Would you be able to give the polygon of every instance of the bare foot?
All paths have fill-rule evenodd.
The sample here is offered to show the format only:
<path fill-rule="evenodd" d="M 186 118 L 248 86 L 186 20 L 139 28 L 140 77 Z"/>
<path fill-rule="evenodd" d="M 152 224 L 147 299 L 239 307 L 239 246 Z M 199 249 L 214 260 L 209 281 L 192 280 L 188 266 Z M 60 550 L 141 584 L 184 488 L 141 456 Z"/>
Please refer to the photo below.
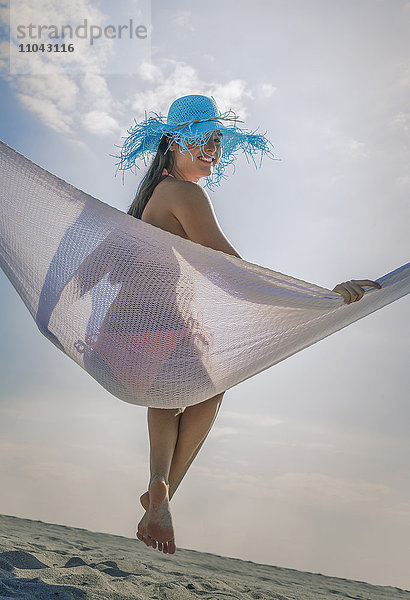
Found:
<path fill-rule="evenodd" d="M 147 490 L 140 498 L 140 502 L 144 509 L 147 511 L 149 507 L 149 493 Z"/>
<path fill-rule="evenodd" d="M 158 550 L 173 554 L 175 551 L 174 533 L 171 515 L 169 505 L 168 486 L 162 475 L 155 475 L 152 479 L 149 486 L 149 497 L 150 501 L 147 513 L 148 518 L 146 530 L 149 537 L 154 540 L 153 547 L 155 548 L 158 543 Z"/>
<path fill-rule="evenodd" d="M 148 514 L 146 512 L 141 520 L 138 525 L 136 535 L 140 541 L 144 542 L 148 546 L 153 546 L 153 540 L 148 535 L 146 530 L 148 518 Z M 140 498 L 140 502 L 144 509 L 148 511 L 149 505 L 149 493 L 147 490 Z"/>
<path fill-rule="evenodd" d="M 138 525 L 137 537 L 147 545 L 167 553 L 173 554 L 176 550 L 171 514 L 169 508 L 168 487 L 162 476 L 154 476 L 149 487 L 149 491 L 145 493 L 140 497 L 140 501 L 143 507 L 147 511 Z"/>
<path fill-rule="evenodd" d="M 146 491 L 140 498 L 140 502 L 143 507 L 146 511 L 144 516 L 140 523 L 141 528 L 143 536 L 136 534 L 147 546 L 157 547 L 157 541 L 149 536 L 146 529 L 148 520 L 148 511 L 150 504 L 150 492 Z M 169 542 L 162 542 L 158 541 L 158 549 L 166 553 L 175 553 L 176 549 L 175 543 L 174 539 Z"/>
<path fill-rule="evenodd" d="M 143 542 L 148 546 L 152 546 L 152 542 L 148 535 L 146 530 L 148 517 L 148 513 L 146 512 L 140 522 L 138 523 L 136 535 L 139 540 Z"/>

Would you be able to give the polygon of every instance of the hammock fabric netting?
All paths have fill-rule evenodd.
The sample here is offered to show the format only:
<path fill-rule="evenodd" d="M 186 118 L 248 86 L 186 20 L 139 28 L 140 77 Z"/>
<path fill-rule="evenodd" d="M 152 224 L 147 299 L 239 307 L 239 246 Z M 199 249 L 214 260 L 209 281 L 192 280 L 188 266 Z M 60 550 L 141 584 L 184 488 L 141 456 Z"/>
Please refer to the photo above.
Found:
<path fill-rule="evenodd" d="M 27 307 L 41 332 L 61 350 L 75 361 L 113 395 L 128 403 L 161 408 L 180 408 L 196 404 L 224 391 L 405 295 L 410 292 L 410 263 L 378 279 L 383 289 L 368 288 L 360 301 L 346 305 L 340 294 L 187 240 L 137 219 L 79 190 L 35 164 L 0 141 L 0 163 L 1 167 L 0 265 Z"/>

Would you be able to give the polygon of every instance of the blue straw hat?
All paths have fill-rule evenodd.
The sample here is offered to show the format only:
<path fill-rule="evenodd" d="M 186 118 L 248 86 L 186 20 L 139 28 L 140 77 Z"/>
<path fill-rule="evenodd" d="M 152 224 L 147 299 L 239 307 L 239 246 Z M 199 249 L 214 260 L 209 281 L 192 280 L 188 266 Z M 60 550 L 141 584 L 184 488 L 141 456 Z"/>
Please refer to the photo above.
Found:
<path fill-rule="evenodd" d="M 142 159 L 145 165 L 148 156 L 157 152 L 160 141 L 164 135 L 169 135 L 169 142 L 166 153 L 173 141 L 179 144 L 181 151 L 188 151 L 192 155 L 186 144 L 195 143 L 195 147 L 203 146 L 214 130 L 222 133 L 222 154 L 212 175 L 206 177 L 205 187 L 212 188 L 220 184 L 221 179 L 227 177 L 224 173 L 226 166 L 233 163 L 236 159 L 236 153 L 242 149 L 248 161 L 250 156 L 257 168 L 254 156 L 260 153 L 260 167 L 264 154 L 275 160 L 270 150 L 271 142 L 262 134 L 257 134 L 256 130 L 252 132 L 237 127 L 236 123 L 241 122 L 232 110 L 221 114 L 213 97 L 209 97 L 202 95 L 188 95 L 176 99 L 171 105 L 166 118 L 153 112 L 154 116 L 148 118 L 145 111 L 145 120 L 140 123 L 135 122 L 135 126 L 127 131 L 128 135 L 121 148 L 121 154 L 114 157 L 120 159 L 116 172 L 139 167 L 135 164 L 137 159 Z"/>

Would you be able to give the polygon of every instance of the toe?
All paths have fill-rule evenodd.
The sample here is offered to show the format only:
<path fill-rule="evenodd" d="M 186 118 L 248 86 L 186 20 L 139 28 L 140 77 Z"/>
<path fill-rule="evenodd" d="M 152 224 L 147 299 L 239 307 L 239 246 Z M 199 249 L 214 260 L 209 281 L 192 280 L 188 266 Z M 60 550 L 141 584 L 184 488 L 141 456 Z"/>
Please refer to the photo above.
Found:
<path fill-rule="evenodd" d="M 163 545 L 163 553 L 166 554 L 168 553 L 168 542 L 164 542 Z"/>
<path fill-rule="evenodd" d="M 150 545 L 147 540 L 141 533 L 137 532 L 137 534 L 136 534 L 138 539 L 147 545 L 147 546 Z"/>
<path fill-rule="evenodd" d="M 175 553 L 176 549 L 175 543 L 174 540 L 172 540 L 168 542 L 168 553 L 173 554 Z"/>
<path fill-rule="evenodd" d="M 163 549 L 163 544 L 162 542 L 158 542 L 158 549 L 161 553 Z"/>

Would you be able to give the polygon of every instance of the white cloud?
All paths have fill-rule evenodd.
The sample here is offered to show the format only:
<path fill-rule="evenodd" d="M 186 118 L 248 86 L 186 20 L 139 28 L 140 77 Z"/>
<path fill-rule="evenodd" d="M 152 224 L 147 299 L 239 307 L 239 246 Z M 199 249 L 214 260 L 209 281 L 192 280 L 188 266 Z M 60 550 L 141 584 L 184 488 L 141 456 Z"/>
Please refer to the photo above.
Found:
<path fill-rule="evenodd" d="M 348 144 L 348 149 L 350 150 L 350 154 L 354 157 L 358 157 L 362 156 L 364 157 L 368 156 L 366 152 L 365 151 L 365 144 L 356 140 L 352 139 Z"/>
<path fill-rule="evenodd" d="M 45 0 L 37 0 L 33 3 L 28 3 L 24 0 L 13 0 L 10 9 L 10 38 L 17 46 L 24 38 L 17 38 L 17 24 L 26 29 L 29 23 L 32 27 L 32 35 L 36 36 L 34 41 L 41 42 L 62 42 L 61 38 L 51 39 L 46 36 L 50 33 L 49 28 L 52 24 L 60 35 L 63 27 L 70 27 L 74 30 L 77 25 L 84 26 L 85 38 L 77 36 L 71 38 L 68 29 L 65 30 L 64 43 L 75 42 L 75 50 L 69 56 L 69 64 L 73 66 L 80 72 L 86 72 L 92 69 L 100 72 L 115 49 L 109 39 L 105 39 L 106 43 L 90 46 L 90 33 L 91 27 L 104 27 L 107 16 L 98 9 L 93 2 L 86 0 L 73 0 L 62 3 Z M 21 72 L 42 74 L 46 68 L 50 74 L 61 73 L 64 69 L 64 59 L 60 52 L 38 52 L 28 58 L 25 53 L 13 53 L 12 65 Z M 33 41 L 27 38 L 23 41 Z M 47 29 L 40 30 L 41 26 Z M 28 30 L 24 30 L 28 36 Z"/>
<path fill-rule="evenodd" d="M 71 115 L 65 114 L 59 110 L 58 106 L 49 99 L 44 97 L 39 97 L 33 96 L 28 93 L 18 93 L 17 97 L 26 109 L 36 115 L 36 117 L 46 125 L 57 132 L 70 133 L 71 131 Z"/>
<path fill-rule="evenodd" d="M 399 177 L 398 177 L 396 181 L 398 187 L 406 191 L 409 191 L 410 189 L 410 176 L 406 175 L 403 176 Z"/>
<path fill-rule="evenodd" d="M 115 50 L 120 51 L 118 46 L 114 48 L 109 39 L 97 48 L 95 43 L 92 53 L 88 39 L 80 40 L 76 38 L 75 57 L 75 72 L 66 72 L 61 64 L 61 57 L 38 53 L 33 60 L 25 63 L 26 74 L 16 77 L 8 73 L 8 44 L 3 42 L 0 47 L 0 65 L 11 87 L 15 88 L 17 96 L 27 110 L 33 113 L 45 125 L 58 132 L 65 134 L 74 141 L 82 138 L 86 132 L 99 136 L 126 131 L 135 117 L 138 121 L 144 118 L 146 112 L 156 111 L 166 115 L 170 104 L 178 97 L 189 94 L 202 94 L 215 97 L 221 112 L 232 108 L 242 121 L 247 118 L 245 100 L 254 98 L 244 79 L 234 79 L 222 83 L 215 81 L 208 82 L 201 79 L 196 69 L 188 63 L 169 58 L 161 59 L 160 65 L 143 59 L 136 71 L 142 81 L 152 85 L 151 89 L 138 90 L 133 98 L 117 101 L 112 95 L 104 75 L 104 69 Z M 45 0 L 38 0 L 34 6 L 18 0 L 18 20 L 25 23 L 82 23 L 86 17 L 90 23 L 100 26 L 105 24 L 107 16 L 88 0 L 75 0 L 63 3 L 50 3 Z M 183 11 L 175 16 L 173 23 L 180 27 L 191 27 L 194 17 L 191 11 Z M 5 12 L 2 17 L 4 25 L 9 19 Z"/>
<path fill-rule="evenodd" d="M 203 59 L 208 63 L 215 62 L 216 59 L 215 56 L 207 53 L 203 53 L 202 56 Z"/>
<path fill-rule="evenodd" d="M 327 140 L 327 145 L 329 150 L 348 158 L 367 158 L 368 156 L 366 149 L 366 145 L 364 143 L 349 136 L 342 131 L 337 124 L 329 124 L 324 126 L 323 132 L 324 136 Z"/>
<path fill-rule="evenodd" d="M 10 18 L 10 8 L 9 4 L 4 3 L 0 3 L 0 24 L 3 26 L 8 27 Z"/>
<path fill-rule="evenodd" d="M 89 111 L 83 115 L 81 119 L 85 129 L 90 132 L 95 134 L 102 135 L 110 134 L 115 132 L 120 128 L 116 120 L 105 112 L 101 111 Z"/>
<path fill-rule="evenodd" d="M 0 73 L 2 77 L 6 80 L 10 81 L 10 76 L 8 75 L 9 65 L 9 43 L 3 40 L 0 43 Z"/>
<path fill-rule="evenodd" d="M 402 63 L 402 68 L 399 74 L 398 79 L 399 84 L 403 86 L 404 87 L 408 87 L 410 84 L 410 61 L 407 61 Z"/>
<path fill-rule="evenodd" d="M 16 77 L 7 72 L 6 78 L 16 91 L 16 95 L 26 109 L 34 114 L 45 125 L 58 132 L 66 134 L 75 140 L 83 135 L 84 131 L 98 135 L 103 135 L 121 130 L 116 117 L 121 111 L 121 105 L 113 99 L 102 72 L 108 56 L 113 50 L 109 42 L 90 52 L 89 41 L 76 39 L 75 52 L 75 72 L 71 74 L 63 69 L 59 53 L 39 53 L 29 61 L 25 56 L 24 73 Z M 77 23 L 80 14 L 81 20 L 87 17 L 89 24 L 102 25 L 106 16 L 87 0 L 73 0 L 63 3 L 50 3 L 44 0 L 38 0 L 33 6 L 19 0 L 12 5 L 12 14 L 22 23 L 57 23 L 62 24 Z M 8 69 L 8 44 L 2 43 L 0 47 L 0 62 L 3 73 Z M 4 13 L 1 18 L 4 25 L 6 16 Z"/>
<path fill-rule="evenodd" d="M 271 98 L 276 91 L 278 89 L 275 87 L 270 83 L 262 83 L 260 87 L 259 95 L 264 98 Z"/>
<path fill-rule="evenodd" d="M 254 97 L 251 91 L 246 89 L 246 81 L 241 79 L 236 79 L 227 82 L 227 83 L 214 86 L 211 95 L 215 97 L 219 107 L 222 112 L 231 108 L 238 114 L 241 120 L 245 120 L 247 116 L 246 106 L 243 102 L 245 98 L 254 99 Z"/>
<path fill-rule="evenodd" d="M 403 112 L 398 114 L 394 117 L 392 121 L 394 127 L 403 132 L 408 132 L 410 129 L 410 113 L 403 113 Z"/>
<path fill-rule="evenodd" d="M 194 16 L 192 11 L 183 11 L 170 20 L 170 24 L 186 29 L 193 31 L 195 30 Z"/>
<path fill-rule="evenodd" d="M 56 72 L 52 75 L 43 76 L 36 74 L 11 78 L 10 83 L 16 90 L 17 96 L 27 110 L 35 114 L 42 123 L 56 131 L 67 134 L 73 139 L 80 139 L 85 131 L 99 136 L 126 131 L 134 119 L 141 120 L 152 111 L 166 115 L 171 103 L 180 96 L 191 94 L 202 94 L 215 97 L 221 112 L 231 108 L 244 120 L 246 116 L 244 100 L 253 97 L 244 80 L 233 80 L 224 84 L 210 83 L 201 80 L 196 69 L 184 62 L 170 59 L 163 59 L 160 66 L 142 60 L 139 70 L 139 75 L 144 81 L 153 83 L 153 88 L 139 91 L 131 98 L 120 102 L 113 97 L 102 73 L 89 72 L 85 67 L 83 75 L 75 76 Z"/>
<path fill-rule="evenodd" d="M 54 130 L 69 133 L 73 122 L 73 114 L 77 106 L 80 89 L 75 81 L 64 75 L 56 75 L 51 77 L 45 76 L 22 76 L 13 81 L 13 86 L 16 88 L 17 96 L 27 110 L 32 112 L 45 124 Z"/>
<path fill-rule="evenodd" d="M 142 60 L 137 69 L 137 72 L 141 79 L 152 82 L 159 81 L 162 77 L 162 72 L 160 68 L 147 60 Z"/>
<path fill-rule="evenodd" d="M 122 110 L 121 106 L 113 99 L 103 76 L 96 74 L 85 74 L 77 79 L 64 75 L 42 76 L 38 75 L 28 76 L 20 76 L 12 81 L 12 85 L 16 90 L 16 95 L 26 109 L 35 114 L 43 124 L 56 131 L 68 134 L 74 138 L 81 137 L 84 131 L 99 135 L 122 131 L 116 117 Z"/>
<path fill-rule="evenodd" d="M 134 116 L 137 121 L 144 118 L 144 111 L 160 113 L 166 117 L 170 104 L 178 97 L 191 94 L 202 94 L 214 97 L 221 112 L 232 109 L 239 115 L 242 121 L 246 118 L 245 98 L 253 99 L 253 93 L 247 89 L 247 84 L 245 80 L 235 79 L 222 84 L 214 82 L 209 83 L 201 80 L 196 69 L 190 65 L 182 61 L 167 58 L 160 61 L 162 66 L 153 66 L 146 62 L 141 62 L 140 75 L 142 79 L 151 81 L 156 84 L 154 88 L 137 92 L 133 98 L 126 102 L 132 112 L 124 128 L 129 126 L 129 122 Z"/>

